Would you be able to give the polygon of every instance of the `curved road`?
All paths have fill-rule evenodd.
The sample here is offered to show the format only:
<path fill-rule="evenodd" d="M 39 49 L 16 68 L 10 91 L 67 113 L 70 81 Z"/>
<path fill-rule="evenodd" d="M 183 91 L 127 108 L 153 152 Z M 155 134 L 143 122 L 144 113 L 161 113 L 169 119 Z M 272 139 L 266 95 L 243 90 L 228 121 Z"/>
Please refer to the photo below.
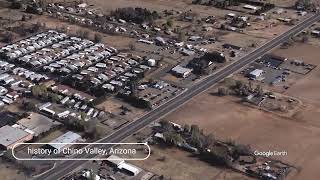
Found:
<path fill-rule="evenodd" d="M 120 142 L 134 133 L 138 131 L 152 122 L 162 117 L 172 111 L 176 109 L 180 106 L 188 101 L 195 96 L 206 90 L 213 85 L 222 80 L 226 77 L 237 71 L 246 65 L 254 61 L 263 55 L 287 40 L 287 39 L 296 34 L 300 32 L 307 27 L 320 20 L 320 14 L 318 13 L 301 22 L 286 32 L 273 39 L 237 61 L 220 71 L 213 75 L 208 77 L 203 80 L 164 104 L 155 109 L 112 134 L 99 140 L 98 142 L 103 143 L 115 143 Z M 61 162 L 57 162 L 56 168 L 34 179 L 39 180 L 56 180 L 75 170 L 87 161 L 63 161 Z M 84 155 L 86 156 L 81 156 L 81 158 L 95 158 L 91 155 Z M 111 148 L 113 145 L 104 145 L 103 148 Z M 95 145 L 99 147 L 103 145 Z M 72 158 L 78 158 L 76 156 Z"/>

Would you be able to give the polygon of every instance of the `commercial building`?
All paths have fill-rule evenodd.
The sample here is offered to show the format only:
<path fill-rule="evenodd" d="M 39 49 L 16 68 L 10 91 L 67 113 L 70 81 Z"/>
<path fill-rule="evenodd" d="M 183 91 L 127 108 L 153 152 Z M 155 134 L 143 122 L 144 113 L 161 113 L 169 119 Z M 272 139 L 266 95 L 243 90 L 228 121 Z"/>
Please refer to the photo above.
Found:
<path fill-rule="evenodd" d="M 48 145 L 55 149 L 61 150 L 61 149 L 72 146 L 72 144 L 67 144 L 70 143 L 74 143 L 80 140 L 81 138 L 82 137 L 78 134 L 71 131 L 68 131 L 68 132 L 62 135 L 48 143 Z"/>
<path fill-rule="evenodd" d="M 62 125 L 60 122 L 56 121 L 53 120 L 43 115 L 36 113 L 32 113 L 29 117 L 21 119 L 20 120 L 16 122 L 20 129 L 29 129 L 33 131 L 34 132 L 34 136 L 38 136 L 48 131 L 57 126 Z"/>
<path fill-rule="evenodd" d="M 30 140 L 34 137 L 33 136 L 32 134 L 20 129 L 16 128 L 7 125 L 0 128 L 0 148 L 3 149 L 8 150 L 6 149 L 11 149 L 18 143 L 22 143 Z"/>
<path fill-rule="evenodd" d="M 182 77 L 185 78 L 191 74 L 192 70 L 193 69 L 186 68 L 179 65 L 176 66 L 171 70 L 174 75 L 178 77 Z"/>
<path fill-rule="evenodd" d="M 251 71 L 248 76 L 250 78 L 256 79 L 260 77 L 263 73 L 263 70 L 259 69 L 254 69 L 256 70 Z"/>

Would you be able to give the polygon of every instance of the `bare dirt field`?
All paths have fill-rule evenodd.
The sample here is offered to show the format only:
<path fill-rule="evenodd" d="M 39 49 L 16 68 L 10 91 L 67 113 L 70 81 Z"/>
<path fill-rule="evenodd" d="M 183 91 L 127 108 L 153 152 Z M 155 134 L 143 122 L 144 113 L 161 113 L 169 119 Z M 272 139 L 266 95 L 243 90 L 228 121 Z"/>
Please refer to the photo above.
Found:
<path fill-rule="evenodd" d="M 224 42 L 228 42 L 234 45 L 236 45 L 241 47 L 244 49 L 248 49 L 249 47 L 253 48 L 251 46 L 252 44 L 259 45 L 264 43 L 268 40 L 265 38 L 256 37 L 244 34 L 231 32 L 232 33 L 227 33 L 227 34 L 220 37 L 219 36 L 219 40 L 223 41 Z M 245 38 L 245 42 L 244 40 Z"/>
<path fill-rule="evenodd" d="M 256 109 L 241 105 L 237 102 L 236 98 L 230 97 L 219 97 L 211 95 L 215 90 L 212 89 L 207 92 L 200 95 L 165 118 L 168 120 L 173 121 L 182 125 L 186 123 L 189 124 L 197 124 L 208 133 L 213 132 L 218 139 L 232 139 L 243 144 L 250 144 L 252 148 L 261 151 L 287 151 L 289 155 L 285 156 L 272 157 L 302 168 L 302 170 L 299 174 L 293 173 L 291 179 L 299 179 L 303 178 L 312 180 L 320 174 L 315 167 L 320 163 L 320 159 L 314 158 L 320 150 L 320 145 L 318 138 L 320 135 L 320 128 L 315 126 L 289 118 L 285 118 Z"/>
<path fill-rule="evenodd" d="M 286 31 L 290 28 L 289 26 L 281 25 L 276 25 L 272 27 L 268 27 L 266 28 L 264 23 L 262 23 L 264 27 L 262 27 L 257 24 L 256 24 L 254 29 L 248 29 L 247 34 L 253 36 L 263 38 L 270 39 L 275 37 Z"/>
<path fill-rule="evenodd" d="M 0 162 L 0 175 L 2 180 L 26 180 L 28 179 L 24 174 L 22 171 L 16 169 L 16 165 L 6 162 L 2 160 Z"/>
<path fill-rule="evenodd" d="M 121 115 L 121 118 L 131 121 L 139 117 L 145 113 L 145 110 L 144 110 L 131 106 L 128 104 L 118 99 L 114 98 L 110 98 L 97 106 L 97 107 L 113 114 L 120 115 L 122 110 L 123 111 L 121 108 L 122 106 L 127 107 L 129 107 L 130 111 L 125 115 Z"/>
<path fill-rule="evenodd" d="M 194 157 L 190 153 L 182 151 L 176 148 L 168 148 L 164 149 L 160 147 L 156 146 L 152 146 L 153 153 L 147 160 L 143 161 L 135 161 L 134 163 L 140 167 L 147 169 L 152 172 L 160 175 L 164 175 L 166 178 L 170 178 L 176 180 L 199 180 L 197 179 L 206 180 L 213 180 L 211 179 L 220 180 L 248 180 L 250 179 L 241 174 L 231 172 L 231 170 L 227 170 L 212 166 L 211 165 L 201 161 Z"/>
<path fill-rule="evenodd" d="M 276 0 L 271 1 L 277 5 L 277 6 L 282 7 L 293 7 L 294 6 L 296 1 L 294 0 L 280 0 L 282 1 Z"/>
<path fill-rule="evenodd" d="M 192 0 L 129 0 L 131 1 L 125 0 L 119 0 L 115 1 L 107 0 L 102 1 L 100 0 L 91 0 L 87 2 L 94 5 L 100 9 L 102 9 L 107 12 L 111 11 L 117 8 L 130 7 L 141 7 L 159 11 L 168 10 L 183 11 L 187 11 L 191 9 L 194 12 L 200 13 L 204 15 L 214 15 L 218 17 L 224 17 L 226 13 L 230 12 L 229 11 L 220 9 L 216 11 L 216 8 L 210 6 L 196 5 L 192 4 Z"/>
<path fill-rule="evenodd" d="M 319 47 L 306 44 L 297 44 L 287 49 L 279 49 L 274 52 L 275 54 L 283 56 L 290 58 L 300 59 L 307 63 L 310 63 L 318 66 L 315 69 L 305 76 L 299 80 L 285 92 L 286 95 L 293 96 L 298 98 L 303 101 L 305 105 L 299 113 L 293 117 L 297 119 L 302 122 L 306 122 L 318 127 L 320 127 L 319 117 L 320 115 L 320 99 L 319 92 L 320 86 L 319 82 L 320 74 Z"/>

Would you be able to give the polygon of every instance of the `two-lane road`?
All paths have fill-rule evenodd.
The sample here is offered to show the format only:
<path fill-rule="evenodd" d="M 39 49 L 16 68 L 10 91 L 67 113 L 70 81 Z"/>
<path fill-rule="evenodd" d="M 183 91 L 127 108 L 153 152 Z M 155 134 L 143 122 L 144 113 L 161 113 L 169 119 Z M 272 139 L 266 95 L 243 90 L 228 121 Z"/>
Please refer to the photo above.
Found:
<path fill-rule="evenodd" d="M 286 32 L 273 39 L 237 61 L 220 71 L 213 75 L 208 77 L 177 96 L 173 99 L 155 109 L 112 134 L 98 141 L 98 142 L 103 143 L 111 143 L 111 142 L 115 143 L 123 141 L 126 138 L 138 131 L 152 122 L 162 117 L 172 111 L 176 109 L 183 104 L 187 102 L 192 98 L 197 95 L 206 90 L 213 85 L 222 80 L 226 77 L 239 70 L 246 65 L 254 61 L 263 55 L 284 42 L 289 38 L 296 34 L 300 32 L 307 27 L 320 20 L 320 14 L 315 14 L 296 25 Z M 52 170 L 34 179 L 41 180 L 56 180 L 71 172 L 81 165 L 85 163 L 85 161 L 65 161 L 61 162 L 57 162 L 57 166 Z M 86 155 L 77 158 L 95 158 L 91 155 Z M 113 145 L 104 145 L 103 148 L 111 148 Z"/>

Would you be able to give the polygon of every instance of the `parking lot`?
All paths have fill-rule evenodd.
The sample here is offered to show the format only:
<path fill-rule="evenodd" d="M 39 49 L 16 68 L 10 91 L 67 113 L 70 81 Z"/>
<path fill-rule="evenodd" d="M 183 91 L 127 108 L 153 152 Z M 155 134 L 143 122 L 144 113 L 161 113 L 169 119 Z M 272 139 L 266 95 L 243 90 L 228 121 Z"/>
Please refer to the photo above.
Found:
<path fill-rule="evenodd" d="M 138 87 L 139 90 L 140 88 L 139 95 L 141 97 L 147 99 L 151 102 L 153 108 L 160 105 L 167 101 L 171 98 L 182 92 L 183 89 L 176 86 L 163 81 L 159 81 L 153 83 L 143 84 Z"/>
<path fill-rule="evenodd" d="M 298 79 L 312 71 L 316 66 L 312 64 L 308 64 L 303 62 L 302 60 L 288 59 L 284 57 L 281 57 L 268 54 L 250 64 L 247 68 L 244 69 L 239 73 L 251 80 L 255 80 L 264 84 L 274 86 L 281 86 L 285 89 L 288 89 L 292 83 L 293 83 Z M 262 74 L 259 76 L 254 78 L 249 75 L 255 70 L 262 70 Z"/>

